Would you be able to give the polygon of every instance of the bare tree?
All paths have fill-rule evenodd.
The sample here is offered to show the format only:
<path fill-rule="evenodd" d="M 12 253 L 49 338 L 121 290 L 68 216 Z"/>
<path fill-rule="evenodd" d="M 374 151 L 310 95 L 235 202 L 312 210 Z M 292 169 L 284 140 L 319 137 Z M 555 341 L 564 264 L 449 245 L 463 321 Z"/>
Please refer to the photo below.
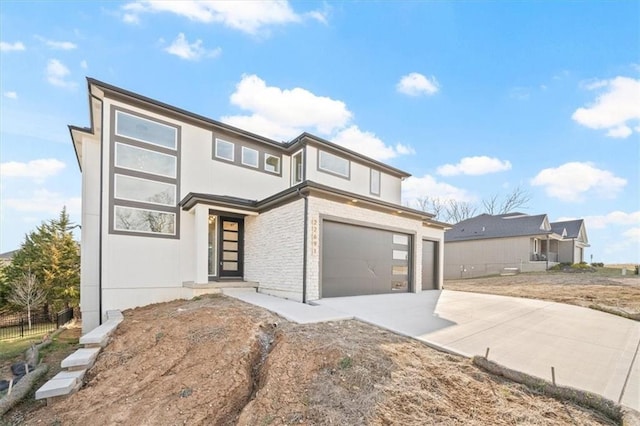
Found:
<path fill-rule="evenodd" d="M 18 281 L 14 282 L 11 292 L 8 298 L 10 302 L 22 308 L 27 310 L 29 330 L 32 326 L 31 319 L 31 310 L 45 303 L 47 294 L 45 290 L 40 285 L 35 275 L 30 272 L 24 274 Z"/>
<path fill-rule="evenodd" d="M 430 213 L 434 215 L 434 219 L 438 220 L 442 220 L 442 216 L 446 211 L 446 206 L 443 200 L 439 198 L 435 197 L 420 197 L 413 201 L 418 209 L 422 211 Z"/>
<path fill-rule="evenodd" d="M 465 220 L 474 216 L 478 210 L 476 206 L 468 202 L 462 202 L 454 200 L 450 200 L 447 204 L 445 209 L 446 213 L 446 217 L 445 221 L 449 223 L 457 223 L 463 220 Z"/>
<path fill-rule="evenodd" d="M 499 196 L 496 194 L 489 198 L 482 201 L 485 212 L 492 215 L 497 214 L 504 214 L 512 212 L 519 208 L 526 208 L 529 201 L 530 201 L 531 197 L 530 193 L 518 186 L 503 198 L 501 202 L 499 200 Z"/>

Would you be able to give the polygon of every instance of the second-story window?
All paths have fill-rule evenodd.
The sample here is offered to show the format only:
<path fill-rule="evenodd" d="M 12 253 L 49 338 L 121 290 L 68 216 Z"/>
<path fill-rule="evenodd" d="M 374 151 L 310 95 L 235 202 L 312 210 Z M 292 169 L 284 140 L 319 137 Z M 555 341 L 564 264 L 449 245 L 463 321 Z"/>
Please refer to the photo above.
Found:
<path fill-rule="evenodd" d="M 215 150 L 215 156 L 218 158 L 230 161 L 234 161 L 234 143 L 226 141 L 220 139 L 216 139 Z"/>
<path fill-rule="evenodd" d="M 381 175 L 380 171 L 374 169 L 370 169 L 370 193 L 373 195 L 380 195 L 381 179 Z"/>
<path fill-rule="evenodd" d="M 254 149 L 246 147 L 242 147 L 242 164 L 245 165 L 256 168 L 258 168 L 259 164 L 259 152 Z"/>
<path fill-rule="evenodd" d="M 265 154 L 265 166 L 264 164 L 265 171 L 278 174 L 280 173 L 280 158 L 272 155 L 270 154 Z"/>
<path fill-rule="evenodd" d="M 349 179 L 350 175 L 350 162 L 346 159 L 329 153 L 324 151 L 319 151 L 318 166 L 319 170 L 323 171 L 343 177 Z"/>
<path fill-rule="evenodd" d="M 302 182 L 304 178 L 303 177 L 303 151 L 300 151 L 293 155 L 292 159 L 291 168 L 292 168 L 291 173 L 291 181 L 292 185 L 294 185 Z"/>

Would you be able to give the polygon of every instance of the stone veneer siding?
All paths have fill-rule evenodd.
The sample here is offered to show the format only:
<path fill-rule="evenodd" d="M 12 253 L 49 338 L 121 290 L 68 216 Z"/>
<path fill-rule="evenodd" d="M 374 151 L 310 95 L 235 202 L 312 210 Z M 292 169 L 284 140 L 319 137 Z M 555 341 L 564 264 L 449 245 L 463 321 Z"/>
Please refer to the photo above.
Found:
<path fill-rule="evenodd" d="M 259 283 L 259 292 L 302 302 L 304 227 L 304 201 L 302 198 L 256 216 L 249 216 L 245 218 L 245 235 L 244 278 L 248 281 L 255 281 Z"/>

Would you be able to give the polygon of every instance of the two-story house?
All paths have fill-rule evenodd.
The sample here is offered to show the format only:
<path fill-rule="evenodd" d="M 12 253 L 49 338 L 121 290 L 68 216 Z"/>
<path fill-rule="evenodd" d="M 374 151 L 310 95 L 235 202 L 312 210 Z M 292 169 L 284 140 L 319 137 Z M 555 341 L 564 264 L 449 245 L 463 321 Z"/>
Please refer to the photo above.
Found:
<path fill-rule="evenodd" d="M 410 174 L 306 133 L 287 143 L 278 142 L 93 79 L 88 79 L 91 127 L 69 127 L 82 175 L 81 308 L 85 333 L 100 324 L 107 310 L 128 308 L 193 296 L 196 290 L 232 282 L 253 282 L 259 292 L 304 302 L 328 297 L 416 291 L 442 288 L 444 224 L 433 220 L 433 215 L 401 206 L 401 182 Z"/>

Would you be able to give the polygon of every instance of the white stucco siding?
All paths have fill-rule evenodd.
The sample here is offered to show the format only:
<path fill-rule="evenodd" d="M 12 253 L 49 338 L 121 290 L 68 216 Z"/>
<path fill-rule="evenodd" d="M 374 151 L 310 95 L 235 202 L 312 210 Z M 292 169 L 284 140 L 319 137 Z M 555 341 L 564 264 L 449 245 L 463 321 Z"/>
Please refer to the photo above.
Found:
<path fill-rule="evenodd" d="M 215 136 L 240 146 L 244 143 L 238 138 L 233 138 L 192 126 L 186 125 L 182 129 L 181 176 L 181 198 L 190 192 L 223 195 L 256 200 L 263 199 L 289 187 L 289 161 L 287 156 L 282 155 L 281 166 L 282 175 L 273 174 L 214 159 L 214 140 Z"/>
<path fill-rule="evenodd" d="M 112 309 L 125 309 L 180 298 L 182 294 L 181 261 L 180 241 L 173 239 L 120 235 L 108 235 L 103 238 L 106 247 L 103 253 L 103 273 L 102 278 L 103 300 L 103 312 Z"/>
<path fill-rule="evenodd" d="M 83 332 L 87 332 L 98 326 L 100 322 L 99 291 L 100 269 L 99 255 L 100 233 L 100 141 L 88 136 L 83 136 L 81 157 L 82 161 L 82 208 L 81 225 L 82 229 L 81 238 L 81 274 L 80 305 L 83 321 Z"/>
<path fill-rule="evenodd" d="M 401 199 L 401 179 L 381 171 L 380 195 L 372 195 L 370 191 L 371 187 L 370 185 L 371 181 L 370 176 L 371 167 L 364 165 L 350 159 L 350 175 L 349 179 L 331 174 L 318 169 L 318 148 L 311 146 L 307 146 L 306 151 L 306 179 L 325 185 L 353 193 L 393 203 L 399 204 Z M 337 155 L 348 160 L 348 156 L 343 156 Z"/>
<path fill-rule="evenodd" d="M 320 285 L 322 220 L 324 218 L 386 229 L 391 229 L 413 235 L 412 264 L 414 273 L 412 287 L 414 292 L 421 292 L 422 274 L 422 240 L 427 239 L 439 242 L 439 251 L 438 282 L 440 287 L 443 277 L 443 264 L 442 266 L 444 231 L 439 229 L 423 226 L 420 220 L 411 219 L 398 214 L 392 214 L 375 211 L 347 204 L 316 197 L 309 197 L 309 233 L 307 280 L 307 300 L 318 300 L 321 294 Z"/>
<path fill-rule="evenodd" d="M 265 293 L 302 302 L 303 264 L 304 226 L 304 200 L 300 199 L 263 213 L 257 216 L 250 216 L 245 218 L 245 236 L 244 277 L 246 281 L 254 281 L 259 283 L 259 291 Z"/>

